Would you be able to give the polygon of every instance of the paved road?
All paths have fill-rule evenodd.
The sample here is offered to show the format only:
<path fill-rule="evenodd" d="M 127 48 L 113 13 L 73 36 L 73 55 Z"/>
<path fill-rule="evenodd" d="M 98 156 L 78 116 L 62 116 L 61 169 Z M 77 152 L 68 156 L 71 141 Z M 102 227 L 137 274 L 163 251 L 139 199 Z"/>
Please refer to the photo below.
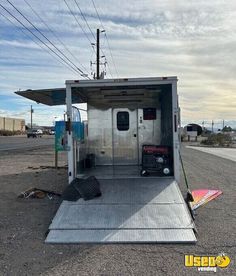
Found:
<path fill-rule="evenodd" d="M 234 148 L 213 148 L 203 147 L 187 146 L 187 148 L 189 148 L 201 151 L 207 153 L 215 155 L 219 157 L 231 160 L 236 162 L 236 149 Z"/>
<path fill-rule="evenodd" d="M 54 144 L 54 136 L 44 136 L 41 138 L 28 138 L 25 136 L 0 136 L 0 151 L 19 150 L 38 148 L 38 147 L 52 145 Z"/>

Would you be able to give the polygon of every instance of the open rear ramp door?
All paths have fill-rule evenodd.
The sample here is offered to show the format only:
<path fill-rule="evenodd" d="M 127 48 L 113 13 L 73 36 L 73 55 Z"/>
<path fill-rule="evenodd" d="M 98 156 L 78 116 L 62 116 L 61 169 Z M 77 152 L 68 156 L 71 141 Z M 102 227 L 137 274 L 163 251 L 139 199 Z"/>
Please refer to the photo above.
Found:
<path fill-rule="evenodd" d="M 197 241 L 193 230 L 194 224 L 188 210 L 177 184 L 173 179 L 153 178 L 135 178 L 133 179 L 100 179 L 102 195 L 102 197 L 87 201 L 81 199 L 76 202 L 63 201 L 49 228 L 50 231 L 46 240 L 47 243 L 193 243 Z"/>

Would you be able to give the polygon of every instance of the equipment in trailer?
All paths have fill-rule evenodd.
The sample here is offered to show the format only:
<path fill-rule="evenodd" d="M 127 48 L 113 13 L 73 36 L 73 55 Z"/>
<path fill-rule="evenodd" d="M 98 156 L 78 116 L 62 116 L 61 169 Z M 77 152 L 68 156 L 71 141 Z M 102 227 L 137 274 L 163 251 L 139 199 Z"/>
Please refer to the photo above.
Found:
<path fill-rule="evenodd" d="M 172 165 L 171 147 L 160 145 L 143 145 L 142 152 L 142 165 L 141 176 L 148 176 L 150 172 L 157 172 L 159 176 L 169 176 L 171 175 L 173 170 Z"/>

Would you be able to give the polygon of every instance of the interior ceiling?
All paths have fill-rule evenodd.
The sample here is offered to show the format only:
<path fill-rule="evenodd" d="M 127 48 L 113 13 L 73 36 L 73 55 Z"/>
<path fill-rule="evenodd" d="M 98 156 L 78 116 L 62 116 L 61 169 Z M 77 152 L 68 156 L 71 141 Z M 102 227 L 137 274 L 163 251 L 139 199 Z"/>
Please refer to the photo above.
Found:
<path fill-rule="evenodd" d="M 81 98 L 86 102 L 91 105 L 98 108 L 117 107 L 139 108 L 148 107 L 158 107 L 159 103 L 159 97 L 161 90 L 152 88 L 153 89 L 141 88 L 131 88 L 127 89 L 127 88 L 106 89 L 100 88 L 102 89 L 95 89 L 93 88 L 84 90 L 80 89 L 75 90 L 76 95 L 78 93 Z"/>

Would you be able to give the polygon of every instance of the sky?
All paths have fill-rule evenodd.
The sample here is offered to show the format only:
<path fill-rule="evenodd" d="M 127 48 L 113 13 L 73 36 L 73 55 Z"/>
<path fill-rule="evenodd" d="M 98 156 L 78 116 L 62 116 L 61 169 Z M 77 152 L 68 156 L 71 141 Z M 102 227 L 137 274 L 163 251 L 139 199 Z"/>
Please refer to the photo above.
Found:
<path fill-rule="evenodd" d="M 204 121 L 206 126 L 211 124 L 213 119 L 216 127 L 221 127 L 223 118 L 226 124 L 236 127 L 236 0 L 197 0 L 169 0 L 161 1 L 157 0 L 135 1 L 94 0 L 101 22 L 91 0 L 60 0 L 10 0 L 53 44 L 80 68 L 86 73 L 91 73 L 90 61 L 95 62 L 95 55 L 91 43 L 95 42 L 94 36 L 97 28 L 105 29 L 109 44 L 106 39 L 104 33 L 101 33 L 101 47 L 108 63 L 106 78 L 178 76 L 178 90 L 181 113 L 182 124 L 195 122 L 200 124 Z M 0 6 L 0 116 L 10 116 L 24 118 L 28 123 L 30 119 L 30 104 L 34 109 L 34 122 L 40 125 L 51 125 L 56 120 L 63 118 L 64 107 L 49 107 L 30 101 L 13 93 L 17 90 L 63 87 L 66 79 L 82 79 L 80 75 L 60 63 L 56 57 L 49 54 L 31 33 L 27 31 Z M 0 4 L 8 10 L 28 27 L 35 34 L 49 46 L 51 46 L 10 4 L 7 0 L 0 0 Z M 70 12 L 66 4 L 68 4 L 76 18 Z M 7 20 L 14 22 L 15 26 Z"/>

